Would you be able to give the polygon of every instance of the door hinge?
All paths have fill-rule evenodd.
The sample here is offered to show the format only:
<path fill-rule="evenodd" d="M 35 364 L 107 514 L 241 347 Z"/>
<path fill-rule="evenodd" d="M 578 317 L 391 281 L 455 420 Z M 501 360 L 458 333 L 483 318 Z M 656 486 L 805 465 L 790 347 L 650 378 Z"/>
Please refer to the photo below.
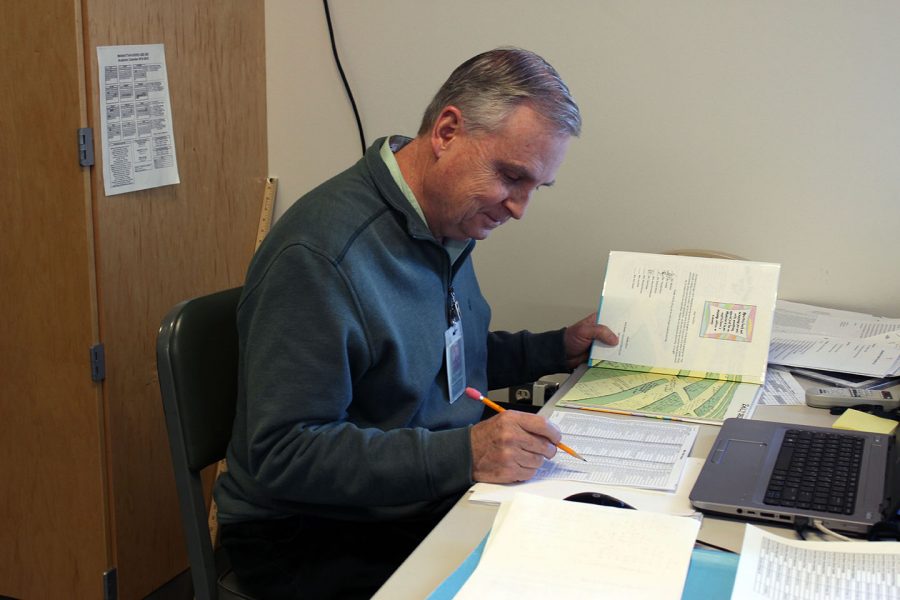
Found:
<path fill-rule="evenodd" d="M 90 350 L 91 377 L 93 381 L 97 382 L 105 380 L 105 350 L 103 344 L 99 343 L 91 347 Z"/>
<path fill-rule="evenodd" d="M 79 166 L 94 166 L 94 147 L 93 132 L 92 128 L 79 128 L 78 132 Z"/>
<path fill-rule="evenodd" d="M 117 600 L 117 572 L 116 568 L 113 568 L 103 573 L 103 600 Z"/>

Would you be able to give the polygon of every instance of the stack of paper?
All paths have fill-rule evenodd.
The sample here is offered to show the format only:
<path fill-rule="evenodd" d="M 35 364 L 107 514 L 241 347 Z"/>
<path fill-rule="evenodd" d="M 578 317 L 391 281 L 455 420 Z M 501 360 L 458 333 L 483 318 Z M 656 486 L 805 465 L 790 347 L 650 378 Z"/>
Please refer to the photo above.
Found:
<path fill-rule="evenodd" d="M 847 311 L 829 309 L 792 302 L 779 300 L 777 304 L 768 360 L 773 364 L 881 377 L 900 376 L 900 320 Z"/>
<path fill-rule="evenodd" d="M 500 508 L 478 566 L 457 595 L 457 599 L 502 599 L 519 600 L 557 598 L 677 599 L 681 597 L 700 522 L 691 518 L 556 500 L 525 494 L 519 494 Z"/>

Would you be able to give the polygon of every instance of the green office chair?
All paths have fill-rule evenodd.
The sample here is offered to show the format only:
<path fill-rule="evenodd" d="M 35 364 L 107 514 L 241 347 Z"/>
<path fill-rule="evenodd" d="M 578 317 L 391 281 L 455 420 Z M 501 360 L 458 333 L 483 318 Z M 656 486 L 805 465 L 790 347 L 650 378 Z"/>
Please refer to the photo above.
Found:
<path fill-rule="evenodd" d="M 176 305 L 162 321 L 157 338 L 157 367 L 194 590 L 196 600 L 249 599 L 249 595 L 242 591 L 230 569 L 220 576 L 217 572 L 200 473 L 202 469 L 224 458 L 231 434 L 237 399 L 238 337 L 236 326 L 236 311 L 242 288 L 238 287 L 185 301 Z"/>

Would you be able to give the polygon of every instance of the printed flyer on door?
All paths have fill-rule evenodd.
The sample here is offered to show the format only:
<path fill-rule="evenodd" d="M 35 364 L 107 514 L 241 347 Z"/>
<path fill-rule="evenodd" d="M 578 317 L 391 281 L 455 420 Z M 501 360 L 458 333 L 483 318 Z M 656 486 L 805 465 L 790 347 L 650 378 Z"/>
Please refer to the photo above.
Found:
<path fill-rule="evenodd" d="M 107 196 L 179 183 L 165 56 L 163 44 L 108 46 L 97 48 L 99 72 L 101 127 L 104 187 Z"/>

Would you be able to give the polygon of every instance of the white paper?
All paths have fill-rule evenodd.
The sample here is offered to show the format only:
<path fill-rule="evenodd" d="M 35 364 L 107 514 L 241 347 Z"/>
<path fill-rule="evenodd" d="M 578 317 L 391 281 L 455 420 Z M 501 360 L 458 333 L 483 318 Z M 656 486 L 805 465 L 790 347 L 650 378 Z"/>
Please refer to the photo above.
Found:
<path fill-rule="evenodd" d="M 97 47 L 99 73 L 101 130 L 104 186 L 106 196 L 179 183 L 165 56 L 163 43 L 143 45 L 113 46 Z"/>
<path fill-rule="evenodd" d="M 687 371 L 680 374 L 705 377 L 715 374 L 759 384 L 763 382 L 780 270 L 780 265 L 747 261 L 621 252 L 610 252 L 604 283 L 598 321 L 610 327 L 619 337 L 619 344 L 611 348 L 595 342 L 591 352 L 591 364 L 607 361 L 650 367 L 658 372 Z"/>
<path fill-rule="evenodd" d="M 769 362 L 780 365 L 834 371 L 879 377 L 885 377 L 897 374 L 900 363 L 900 342 L 895 334 L 884 334 L 868 338 L 848 338 L 809 334 L 778 333 L 772 335 L 769 353 Z"/>
<path fill-rule="evenodd" d="M 900 319 L 880 317 L 856 312 L 832 309 L 783 300 L 777 300 L 772 333 L 810 333 L 855 339 L 866 338 L 894 331 L 900 331 Z"/>
<path fill-rule="evenodd" d="M 781 600 L 788 598 L 819 600 L 883 600 L 900 599 L 900 542 L 836 542 L 791 540 L 773 534 L 747 524 L 731 600 Z"/>
<path fill-rule="evenodd" d="M 496 505 L 509 500 L 517 493 L 526 493 L 550 498 L 563 499 L 571 495 L 584 492 L 600 492 L 622 501 L 638 510 L 642 510 L 682 516 L 689 516 L 697 514 L 689 499 L 689 495 L 705 460 L 691 457 L 687 459 L 682 475 L 675 492 L 668 492 L 629 487 L 598 484 L 574 481 L 549 479 L 536 479 L 514 484 L 503 484 L 477 483 L 470 489 L 469 502 Z"/>
<path fill-rule="evenodd" d="M 642 599 L 663 600 L 680 599 L 700 522 L 690 518 L 562 501 L 519 493 L 499 511 L 478 566 L 457 595 L 457 599 L 519 600 L 556 598 L 577 599 L 614 598 L 624 600 Z"/>
<path fill-rule="evenodd" d="M 779 300 L 776 305 L 775 318 L 768 359 L 770 363 L 795 367 L 833 371 L 878 377 L 886 377 L 900 373 L 900 320 Z"/>
<path fill-rule="evenodd" d="M 699 428 L 695 425 L 643 419 L 621 419 L 605 417 L 590 413 L 554 411 L 548 419 L 561 430 L 563 441 L 589 461 L 585 462 L 559 451 L 538 470 L 533 480 L 566 480 L 672 491 L 676 489 Z"/>
<path fill-rule="evenodd" d="M 784 369 L 770 366 L 766 374 L 766 381 L 756 402 L 761 405 L 805 405 L 805 390 L 791 373 Z"/>

